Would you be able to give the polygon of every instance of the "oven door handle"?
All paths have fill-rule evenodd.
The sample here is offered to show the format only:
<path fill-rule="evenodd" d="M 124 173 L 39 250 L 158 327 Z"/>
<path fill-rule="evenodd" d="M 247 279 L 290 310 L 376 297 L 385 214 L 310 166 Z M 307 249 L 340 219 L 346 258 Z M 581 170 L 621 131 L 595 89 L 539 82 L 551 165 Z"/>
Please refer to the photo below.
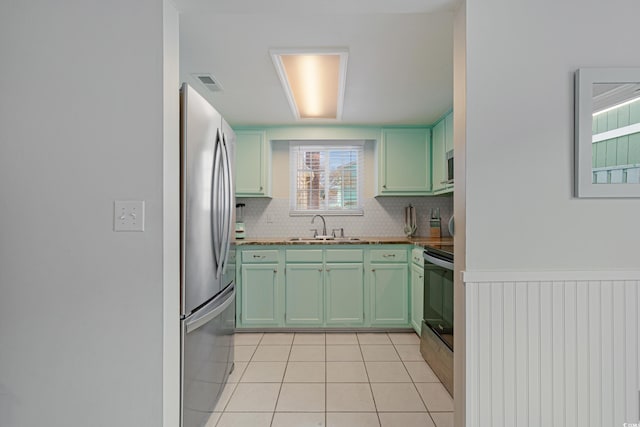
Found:
<path fill-rule="evenodd" d="M 425 252 L 424 254 L 423 252 L 423 257 L 425 261 L 440 267 L 453 271 L 454 269 L 454 264 L 450 262 L 434 257 L 430 255 Z"/>

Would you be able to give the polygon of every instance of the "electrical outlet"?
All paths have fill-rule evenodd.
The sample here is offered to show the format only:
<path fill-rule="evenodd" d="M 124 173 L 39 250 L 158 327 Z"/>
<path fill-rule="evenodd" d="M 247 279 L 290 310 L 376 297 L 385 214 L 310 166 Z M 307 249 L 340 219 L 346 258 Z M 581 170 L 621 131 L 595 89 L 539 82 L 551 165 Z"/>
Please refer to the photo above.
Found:
<path fill-rule="evenodd" d="M 121 231 L 144 231 L 144 211 L 145 201 L 114 201 L 114 231 L 118 232 Z"/>

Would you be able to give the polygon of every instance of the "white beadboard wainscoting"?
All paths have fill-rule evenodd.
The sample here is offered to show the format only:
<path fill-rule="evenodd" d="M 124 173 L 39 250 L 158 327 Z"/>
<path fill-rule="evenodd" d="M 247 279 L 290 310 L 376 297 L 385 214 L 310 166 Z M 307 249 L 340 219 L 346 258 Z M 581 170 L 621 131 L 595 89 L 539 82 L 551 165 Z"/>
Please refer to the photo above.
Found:
<path fill-rule="evenodd" d="M 640 271 L 583 272 L 465 272 L 463 276 L 466 296 L 466 399 L 466 426 L 471 427 L 622 427 L 627 423 L 638 423 L 640 407 L 640 326 L 638 310 L 640 306 Z"/>

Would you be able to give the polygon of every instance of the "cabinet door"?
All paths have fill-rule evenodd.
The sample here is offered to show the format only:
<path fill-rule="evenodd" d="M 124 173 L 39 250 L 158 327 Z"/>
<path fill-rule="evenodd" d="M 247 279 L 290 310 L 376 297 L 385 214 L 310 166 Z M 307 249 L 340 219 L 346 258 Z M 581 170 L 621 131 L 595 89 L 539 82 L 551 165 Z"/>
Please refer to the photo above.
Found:
<path fill-rule="evenodd" d="M 421 328 L 423 317 L 424 291 L 424 269 L 418 265 L 412 264 L 411 271 L 411 325 L 419 336 L 421 333 Z"/>
<path fill-rule="evenodd" d="M 242 131 L 240 130 L 236 132 L 236 174 L 235 178 L 236 194 L 237 197 L 259 197 L 270 196 L 269 173 L 269 151 L 267 142 L 265 132 L 261 131 Z"/>
<path fill-rule="evenodd" d="M 364 288 L 363 263 L 327 263 L 325 277 L 325 295 L 326 321 L 327 325 L 362 325 L 364 322 Z"/>
<path fill-rule="evenodd" d="M 371 325 L 405 326 L 409 325 L 408 307 L 409 303 L 408 286 L 409 288 L 408 273 L 408 265 L 405 263 L 391 263 L 385 264 L 371 263 L 370 277 L 371 319 Z"/>
<path fill-rule="evenodd" d="M 323 264 L 286 264 L 285 303 L 285 323 L 288 325 L 322 325 L 324 320 L 323 315 L 323 283 L 324 273 Z"/>
<path fill-rule="evenodd" d="M 445 152 L 448 151 L 453 150 L 454 146 L 453 131 L 453 112 L 447 115 L 444 120 L 445 122 Z"/>
<path fill-rule="evenodd" d="M 446 186 L 446 182 L 447 178 L 445 148 L 445 120 L 443 119 L 434 126 L 432 137 L 432 149 L 433 191 L 438 191 L 444 189 Z"/>
<path fill-rule="evenodd" d="M 430 129 L 384 129 L 382 139 L 379 149 L 378 189 L 379 195 L 425 195 L 431 193 L 430 133 Z"/>
<path fill-rule="evenodd" d="M 279 301 L 278 285 L 279 281 L 278 264 L 243 264 L 241 270 L 241 312 L 239 316 L 242 326 L 253 325 L 258 326 L 278 326 L 282 324 L 283 313 Z"/>

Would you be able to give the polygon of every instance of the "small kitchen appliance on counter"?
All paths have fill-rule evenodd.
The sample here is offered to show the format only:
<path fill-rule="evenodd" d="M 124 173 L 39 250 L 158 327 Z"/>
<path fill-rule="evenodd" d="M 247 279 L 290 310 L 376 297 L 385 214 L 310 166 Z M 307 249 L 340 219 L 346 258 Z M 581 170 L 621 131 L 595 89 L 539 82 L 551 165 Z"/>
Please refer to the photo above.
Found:
<path fill-rule="evenodd" d="M 239 203 L 235 205 L 236 207 L 236 216 L 235 231 L 235 235 L 236 239 L 244 239 L 246 236 L 245 226 L 244 219 L 244 211 L 245 203 Z"/>
<path fill-rule="evenodd" d="M 430 217 L 429 221 L 430 231 L 430 237 L 437 238 L 441 237 L 441 225 L 440 208 L 432 208 L 430 211 Z"/>

